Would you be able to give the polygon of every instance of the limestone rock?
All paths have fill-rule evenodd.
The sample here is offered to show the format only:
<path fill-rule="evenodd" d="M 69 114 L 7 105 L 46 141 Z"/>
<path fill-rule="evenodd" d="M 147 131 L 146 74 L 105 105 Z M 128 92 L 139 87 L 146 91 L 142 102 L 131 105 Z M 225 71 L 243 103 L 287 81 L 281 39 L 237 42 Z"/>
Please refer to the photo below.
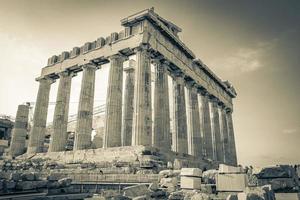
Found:
<path fill-rule="evenodd" d="M 226 200 L 238 200 L 238 198 L 237 194 L 231 194 L 227 196 Z"/>
<path fill-rule="evenodd" d="M 17 181 L 21 180 L 21 174 L 17 172 L 14 172 L 10 174 L 9 180 Z"/>
<path fill-rule="evenodd" d="M 159 172 L 160 175 L 164 177 L 169 177 L 173 176 L 173 170 L 163 170 Z"/>
<path fill-rule="evenodd" d="M 35 173 L 31 172 L 25 172 L 27 173 L 23 173 L 21 176 L 21 179 L 24 181 L 32 181 L 36 180 L 36 176 Z"/>
<path fill-rule="evenodd" d="M 273 179 L 258 179 L 257 182 L 259 186 L 261 186 L 269 184 L 271 185 L 273 190 L 276 191 L 286 192 L 296 190 L 297 184 L 294 180 L 293 178 L 277 178 Z"/>
<path fill-rule="evenodd" d="M 149 192 L 148 188 L 146 184 L 141 184 L 133 186 L 123 188 L 123 196 L 125 196 L 131 198 L 137 197 L 148 194 L 150 191 Z"/>
<path fill-rule="evenodd" d="M 169 188 L 170 187 L 176 187 L 178 183 L 178 181 L 176 177 L 171 177 L 173 178 L 162 178 L 160 181 L 160 186 L 163 187 Z"/>
<path fill-rule="evenodd" d="M 63 178 L 59 180 L 58 179 L 58 183 L 60 187 L 67 187 L 71 185 L 72 179 L 68 178 Z"/>
<path fill-rule="evenodd" d="M 292 178 L 294 177 L 296 173 L 294 168 L 292 166 L 286 165 L 277 165 L 275 166 L 265 167 L 260 169 L 253 173 L 260 179 L 269 178 Z"/>
<path fill-rule="evenodd" d="M 182 191 L 175 191 L 177 192 L 173 192 L 169 195 L 168 199 L 171 200 L 183 200 L 184 199 L 184 195 Z"/>
<path fill-rule="evenodd" d="M 154 182 L 150 184 L 148 188 L 149 190 L 153 191 L 157 191 L 159 187 L 159 186 L 157 182 Z"/>
<path fill-rule="evenodd" d="M 200 193 L 193 195 L 191 198 L 191 200 L 211 200 L 211 198 L 209 197 L 210 196 L 204 193 Z"/>

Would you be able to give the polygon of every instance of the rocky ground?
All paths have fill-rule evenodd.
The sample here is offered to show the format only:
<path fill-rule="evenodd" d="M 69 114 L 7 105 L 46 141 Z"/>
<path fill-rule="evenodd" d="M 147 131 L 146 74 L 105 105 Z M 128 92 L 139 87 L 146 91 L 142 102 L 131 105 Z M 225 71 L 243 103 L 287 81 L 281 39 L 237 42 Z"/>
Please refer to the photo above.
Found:
<path fill-rule="evenodd" d="M 66 165 L 48 160 L 49 159 L 40 159 L 12 160 L 5 160 L 0 165 L 0 199 L 13 194 L 43 194 L 43 196 L 33 197 L 30 199 L 88 199 L 92 200 L 109 199 L 132 199 L 137 200 L 148 199 L 193 200 L 290 200 L 296 199 L 299 194 L 299 179 L 296 168 L 286 165 L 280 165 L 255 169 L 251 167 L 234 167 L 222 164 L 216 169 L 212 169 L 203 171 L 198 168 L 188 168 L 174 169 L 174 165 L 169 163 L 165 169 L 159 168 L 136 168 L 125 166 L 121 163 L 113 164 L 100 168 L 96 163 L 78 163 L 71 165 Z M 109 177 L 106 175 L 116 175 L 109 181 L 117 183 L 124 176 L 131 177 L 131 182 L 137 182 L 129 186 L 121 187 L 117 189 L 107 187 L 96 191 L 90 190 L 84 190 L 80 189 L 74 185 L 74 181 L 69 175 L 72 173 L 79 173 L 84 176 L 92 173 L 97 174 L 97 180 L 102 180 L 101 177 Z M 145 180 L 141 182 L 139 174 L 144 175 L 150 174 L 154 176 L 143 176 Z M 86 177 L 85 182 L 92 181 L 92 178 Z M 285 195 L 294 195 L 291 199 L 287 199 Z"/>

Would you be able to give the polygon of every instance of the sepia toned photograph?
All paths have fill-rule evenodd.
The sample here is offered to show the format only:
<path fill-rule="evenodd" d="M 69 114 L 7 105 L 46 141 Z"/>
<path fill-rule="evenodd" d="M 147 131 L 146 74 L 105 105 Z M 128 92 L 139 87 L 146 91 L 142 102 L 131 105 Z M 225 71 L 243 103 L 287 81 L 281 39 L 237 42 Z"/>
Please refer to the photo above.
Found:
<path fill-rule="evenodd" d="M 295 0 L 0 0 L 0 200 L 300 200 L 300 0 Z"/>

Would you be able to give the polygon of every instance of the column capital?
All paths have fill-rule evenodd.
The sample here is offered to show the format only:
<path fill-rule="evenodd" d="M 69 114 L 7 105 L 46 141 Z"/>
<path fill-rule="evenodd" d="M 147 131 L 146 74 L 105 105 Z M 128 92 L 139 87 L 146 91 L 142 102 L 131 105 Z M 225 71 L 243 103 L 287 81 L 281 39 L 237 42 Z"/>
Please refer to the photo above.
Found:
<path fill-rule="evenodd" d="M 43 82 L 51 84 L 55 82 L 56 80 L 55 79 L 48 76 L 43 76 L 45 77 L 40 77 L 36 78 L 36 81 L 41 82 Z"/>
<path fill-rule="evenodd" d="M 138 47 L 134 48 L 134 52 L 137 53 L 139 51 L 147 52 L 150 53 L 150 45 L 148 44 L 141 43 Z"/>
<path fill-rule="evenodd" d="M 115 59 L 119 59 L 123 61 L 121 62 L 123 62 L 128 59 L 128 57 L 119 53 L 115 54 L 114 54 L 108 57 L 110 61 Z"/>
<path fill-rule="evenodd" d="M 212 95 L 209 95 L 209 98 L 211 102 L 217 106 L 219 105 L 220 101 L 219 99 Z"/>
<path fill-rule="evenodd" d="M 94 63 L 89 63 L 82 65 L 82 69 L 89 68 L 93 69 L 97 69 L 98 66 Z"/>
<path fill-rule="evenodd" d="M 72 76 L 70 77 L 73 77 L 77 75 L 77 73 L 76 72 L 65 70 L 67 71 L 63 71 L 56 74 L 61 78 L 62 77 Z"/>
<path fill-rule="evenodd" d="M 185 84 L 185 81 L 184 76 L 185 78 L 184 74 L 175 74 L 173 77 L 173 78 L 177 83 L 181 84 Z"/>
<path fill-rule="evenodd" d="M 198 88 L 196 82 L 192 80 L 193 81 L 186 81 L 186 87 L 189 88 L 189 89 L 194 91 L 197 92 Z"/>

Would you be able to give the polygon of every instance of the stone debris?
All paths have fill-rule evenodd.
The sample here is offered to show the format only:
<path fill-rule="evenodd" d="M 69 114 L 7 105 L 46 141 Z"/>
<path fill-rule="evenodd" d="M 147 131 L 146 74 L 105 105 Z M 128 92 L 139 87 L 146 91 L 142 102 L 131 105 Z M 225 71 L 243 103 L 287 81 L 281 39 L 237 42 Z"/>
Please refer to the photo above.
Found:
<path fill-rule="evenodd" d="M 125 196 L 131 198 L 142 196 L 150 193 L 150 190 L 148 188 L 146 184 L 140 184 L 138 185 L 132 186 L 123 188 L 123 196 Z"/>

